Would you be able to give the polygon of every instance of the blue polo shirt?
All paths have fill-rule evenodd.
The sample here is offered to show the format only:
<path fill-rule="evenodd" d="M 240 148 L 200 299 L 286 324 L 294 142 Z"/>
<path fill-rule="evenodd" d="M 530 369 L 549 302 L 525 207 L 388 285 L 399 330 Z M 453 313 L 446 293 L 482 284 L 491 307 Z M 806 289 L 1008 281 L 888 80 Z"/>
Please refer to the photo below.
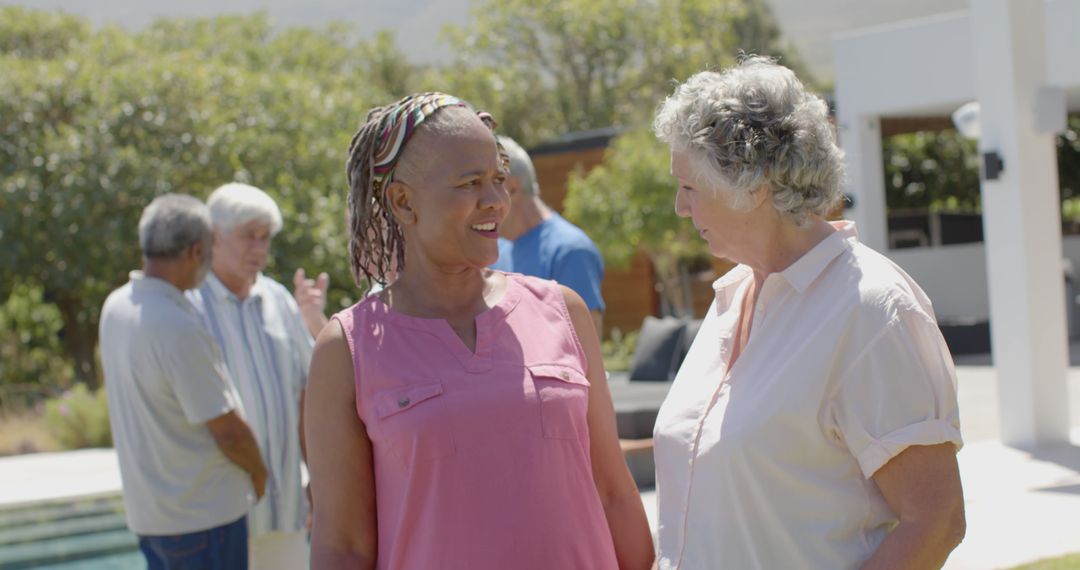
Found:
<path fill-rule="evenodd" d="M 581 230 L 556 213 L 552 213 L 550 217 L 512 241 L 499 238 L 499 260 L 490 267 L 499 270 L 524 274 L 553 280 L 572 289 L 582 297 L 590 310 L 603 310 L 605 306 L 601 294 L 601 284 L 604 273 L 602 256 L 592 240 Z"/>

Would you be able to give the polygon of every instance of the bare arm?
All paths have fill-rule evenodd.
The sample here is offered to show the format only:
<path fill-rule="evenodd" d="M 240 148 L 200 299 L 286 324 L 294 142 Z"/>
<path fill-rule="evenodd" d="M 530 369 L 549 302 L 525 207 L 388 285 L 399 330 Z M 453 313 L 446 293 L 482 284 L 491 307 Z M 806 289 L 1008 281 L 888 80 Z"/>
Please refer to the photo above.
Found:
<path fill-rule="evenodd" d="M 298 426 L 300 447 L 303 463 L 307 466 L 307 449 L 305 435 L 305 409 L 306 388 L 301 390 L 299 398 L 299 409 Z M 304 489 L 306 499 L 308 503 L 308 513 L 305 526 L 310 533 L 312 518 L 311 512 L 313 508 L 310 481 L 310 472 L 309 474 L 309 480 Z"/>
<path fill-rule="evenodd" d="M 598 337 L 601 341 L 603 338 L 603 313 L 598 310 L 592 310 L 590 312 L 595 330 Z"/>
<path fill-rule="evenodd" d="M 592 316 L 581 297 L 564 286 L 564 296 L 575 330 L 584 349 L 588 363 L 587 377 L 590 383 L 589 401 L 587 415 L 590 438 L 590 447 L 594 479 L 612 536 L 620 569 L 649 569 L 655 558 L 651 534 L 640 496 L 626 463 L 619 444 L 612 398 L 607 384 L 598 337 L 594 328 Z"/>
<path fill-rule="evenodd" d="M 909 447 L 880 468 L 872 477 L 890 507 L 899 518 L 899 524 L 885 539 L 874 554 L 863 566 L 863 570 L 886 569 L 916 569 L 941 568 L 951 552 L 963 539 L 966 526 L 963 495 L 956 457 L 956 448 L 951 442 L 936 445 Z"/>
<path fill-rule="evenodd" d="M 234 410 L 205 422 L 209 429 L 218 447 L 226 457 L 250 475 L 252 479 L 257 498 L 261 498 L 265 492 L 265 486 L 267 478 L 267 471 L 256 441 L 250 427 Z"/>
<path fill-rule="evenodd" d="M 306 412 L 305 434 L 313 500 L 313 520 L 311 542 L 311 570 L 354 570 L 375 568 L 377 551 L 377 526 L 372 449 L 364 426 L 356 412 L 353 364 L 344 334 L 339 324 L 324 328 L 316 342 L 312 358 L 305 404 Z"/>

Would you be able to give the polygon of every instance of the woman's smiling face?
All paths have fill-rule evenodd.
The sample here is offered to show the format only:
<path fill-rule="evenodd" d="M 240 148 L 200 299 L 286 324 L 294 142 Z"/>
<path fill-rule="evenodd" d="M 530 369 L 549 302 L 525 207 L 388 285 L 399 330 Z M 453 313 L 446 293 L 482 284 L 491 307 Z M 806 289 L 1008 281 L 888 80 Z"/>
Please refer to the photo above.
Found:
<path fill-rule="evenodd" d="M 454 117 L 446 118 L 435 128 L 419 128 L 410 141 L 395 181 L 406 187 L 408 211 L 398 213 L 406 233 L 406 243 L 417 248 L 417 252 L 440 265 L 463 265 L 484 268 L 498 259 L 498 227 L 509 210 L 509 197 L 504 185 L 507 176 L 497 149 L 496 139 L 490 129 L 472 112 L 462 108 L 446 108 L 439 113 L 455 113 Z"/>

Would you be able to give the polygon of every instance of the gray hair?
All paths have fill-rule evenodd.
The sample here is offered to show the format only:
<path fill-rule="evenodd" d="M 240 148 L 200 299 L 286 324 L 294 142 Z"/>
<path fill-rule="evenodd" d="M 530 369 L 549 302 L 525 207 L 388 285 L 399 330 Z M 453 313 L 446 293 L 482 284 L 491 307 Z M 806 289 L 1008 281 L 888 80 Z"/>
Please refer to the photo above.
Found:
<path fill-rule="evenodd" d="M 772 189 L 774 207 L 801 227 L 809 223 L 810 215 L 824 216 L 840 201 L 844 176 L 843 153 L 838 146 L 826 103 L 818 96 L 807 91 L 791 70 L 766 57 L 753 56 L 744 58 L 736 67 L 720 73 L 706 71 L 695 74 L 661 104 L 653 125 L 655 135 L 676 150 L 686 152 L 714 188 L 729 187 L 733 208 L 748 209 L 750 194 L 765 184 Z"/>
<path fill-rule="evenodd" d="M 527 152 L 511 137 L 499 135 L 498 140 L 502 145 L 508 157 L 510 168 L 510 175 L 519 179 L 525 194 L 531 196 L 538 196 L 539 188 L 533 163 Z"/>
<path fill-rule="evenodd" d="M 142 212 L 139 223 L 139 242 L 145 258 L 175 258 L 196 243 L 203 243 L 208 251 L 212 235 L 210 214 L 206 205 L 192 196 L 170 193 L 155 198 Z"/>
<path fill-rule="evenodd" d="M 271 235 L 278 233 L 282 227 L 282 215 L 274 200 L 261 189 L 243 183 L 228 183 L 217 188 L 210 196 L 207 202 L 214 228 L 226 234 L 230 232 L 237 226 L 258 220 L 271 226 Z"/>

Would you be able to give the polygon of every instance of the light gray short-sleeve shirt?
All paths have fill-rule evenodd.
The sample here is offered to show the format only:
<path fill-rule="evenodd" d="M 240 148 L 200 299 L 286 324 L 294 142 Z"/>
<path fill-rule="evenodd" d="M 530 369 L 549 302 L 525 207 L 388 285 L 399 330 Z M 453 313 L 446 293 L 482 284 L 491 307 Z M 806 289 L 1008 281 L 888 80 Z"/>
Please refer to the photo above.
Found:
<path fill-rule="evenodd" d="M 167 282 L 132 271 L 129 282 L 108 296 L 100 318 L 100 344 L 113 438 L 119 459 L 128 525 L 138 535 L 180 534 L 208 529 L 235 521 L 246 514 L 255 499 L 250 477 L 219 450 L 205 422 L 234 410 L 241 411 L 240 401 L 218 349 L 190 303 L 178 289 Z"/>

